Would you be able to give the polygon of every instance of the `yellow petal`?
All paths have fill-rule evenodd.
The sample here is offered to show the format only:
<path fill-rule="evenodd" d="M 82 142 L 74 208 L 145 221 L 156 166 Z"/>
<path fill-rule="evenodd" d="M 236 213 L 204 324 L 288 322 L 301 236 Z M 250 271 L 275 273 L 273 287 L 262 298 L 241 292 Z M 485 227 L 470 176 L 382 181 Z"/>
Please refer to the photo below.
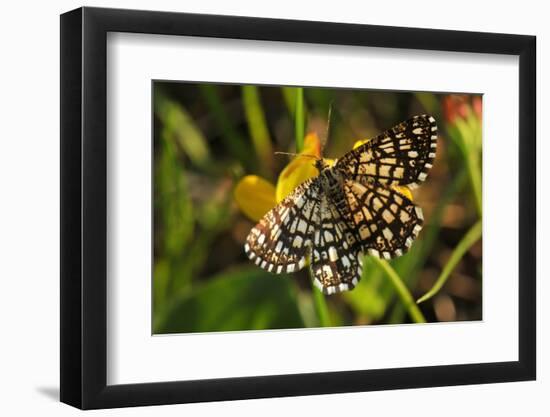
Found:
<path fill-rule="evenodd" d="M 234 193 L 234 199 L 241 210 L 246 216 L 255 221 L 259 221 L 268 211 L 276 205 L 275 196 L 275 187 L 268 181 L 258 176 L 252 175 L 248 175 L 241 179 L 235 188 Z"/>
<path fill-rule="evenodd" d="M 370 139 L 362 139 L 364 140 L 359 140 L 354 143 L 353 149 L 355 149 L 370 141 Z"/>
<path fill-rule="evenodd" d="M 409 200 L 413 201 L 413 196 L 411 190 L 407 186 L 403 186 L 393 185 L 392 188 L 396 191 L 408 198 Z"/>
<path fill-rule="evenodd" d="M 321 158 L 321 143 L 316 133 L 309 133 L 304 140 L 304 149 L 294 158 L 290 162 L 283 170 L 280 174 L 277 182 L 276 193 L 276 201 L 280 202 L 299 185 L 308 179 L 318 175 L 318 171 L 314 166 L 315 158 Z"/>

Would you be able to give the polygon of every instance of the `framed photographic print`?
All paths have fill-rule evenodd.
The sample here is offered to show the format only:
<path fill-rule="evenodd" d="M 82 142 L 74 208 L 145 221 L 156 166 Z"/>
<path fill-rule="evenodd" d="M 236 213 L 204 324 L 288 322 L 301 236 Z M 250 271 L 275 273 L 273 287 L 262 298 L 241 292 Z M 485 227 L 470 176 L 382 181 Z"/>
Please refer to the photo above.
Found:
<path fill-rule="evenodd" d="M 61 401 L 85 409 L 529 380 L 536 376 L 535 327 L 535 38 L 531 36 L 127 10 L 82 8 L 61 15 Z"/>

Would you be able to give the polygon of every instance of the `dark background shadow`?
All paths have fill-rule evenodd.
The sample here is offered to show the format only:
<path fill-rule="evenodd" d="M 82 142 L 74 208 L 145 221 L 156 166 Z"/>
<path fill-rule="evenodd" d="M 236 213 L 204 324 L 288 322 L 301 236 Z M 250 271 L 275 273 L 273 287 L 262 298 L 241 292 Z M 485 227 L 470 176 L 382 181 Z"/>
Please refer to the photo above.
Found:
<path fill-rule="evenodd" d="M 50 399 L 55 401 L 59 401 L 60 392 L 59 387 L 55 386 L 51 386 L 47 387 L 38 387 L 36 388 L 37 392 Z"/>

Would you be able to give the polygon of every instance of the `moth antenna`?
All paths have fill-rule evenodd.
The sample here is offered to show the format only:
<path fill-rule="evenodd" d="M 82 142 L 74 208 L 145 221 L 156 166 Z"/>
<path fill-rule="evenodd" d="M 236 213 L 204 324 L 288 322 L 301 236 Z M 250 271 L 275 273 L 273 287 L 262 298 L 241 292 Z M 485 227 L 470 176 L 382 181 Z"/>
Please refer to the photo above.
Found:
<path fill-rule="evenodd" d="M 305 154 L 293 153 L 276 151 L 274 154 L 288 155 L 293 156 L 300 156 L 307 157 L 311 158 L 318 159 L 317 156 L 313 155 Z"/>
<path fill-rule="evenodd" d="M 331 123 L 332 113 L 333 102 L 332 100 L 329 104 L 328 115 L 326 134 L 322 141 L 321 146 L 322 154 L 327 143 L 330 136 Z"/>

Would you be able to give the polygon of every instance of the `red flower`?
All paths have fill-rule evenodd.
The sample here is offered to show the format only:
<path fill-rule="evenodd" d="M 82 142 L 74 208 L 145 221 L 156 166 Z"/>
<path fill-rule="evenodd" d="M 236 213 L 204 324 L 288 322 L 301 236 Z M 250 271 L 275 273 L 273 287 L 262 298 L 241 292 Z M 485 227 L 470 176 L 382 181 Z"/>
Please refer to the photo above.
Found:
<path fill-rule="evenodd" d="M 476 96 L 466 95 L 452 94 L 450 95 L 446 95 L 443 99 L 443 111 L 446 121 L 451 124 L 455 123 L 457 119 L 466 119 L 473 112 L 481 120 L 482 108 L 482 101 L 481 96 L 477 95 Z"/>

